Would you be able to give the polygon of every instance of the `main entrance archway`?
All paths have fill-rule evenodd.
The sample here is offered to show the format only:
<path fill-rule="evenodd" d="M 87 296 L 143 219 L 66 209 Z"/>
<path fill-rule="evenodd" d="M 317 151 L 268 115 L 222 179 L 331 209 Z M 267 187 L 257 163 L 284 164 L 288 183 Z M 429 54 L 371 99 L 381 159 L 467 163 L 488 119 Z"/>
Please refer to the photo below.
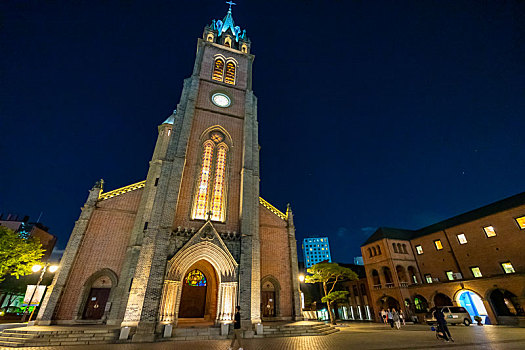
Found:
<path fill-rule="evenodd" d="M 182 288 L 180 305 L 179 310 L 179 319 L 188 318 L 197 319 L 201 318 L 205 320 L 215 320 L 217 309 L 217 279 L 216 272 L 209 262 L 204 260 L 200 260 L 189 268 L 182 282 Z"/>
<path fill-rule="evenodd" d="M 160 324 L 177 324 L 179 318 L 196 318 L 218 323 L 223 322 L 229 322 L 233 319 L 235 306 L 237 298 L 237 269 L 238 265 L 210 223 L 208 223 L 196 233 L 185 246 L 178 251 L 168 263 L 159 311 L 159 318 Z M 194 270 L 200 271 L 206 280 L 206 288 L 200 288 L 198 293 L 193 293 L 190 283 L 198 283 L 197 277 L 202 276 L 197 272 L 193 274 Z"/>

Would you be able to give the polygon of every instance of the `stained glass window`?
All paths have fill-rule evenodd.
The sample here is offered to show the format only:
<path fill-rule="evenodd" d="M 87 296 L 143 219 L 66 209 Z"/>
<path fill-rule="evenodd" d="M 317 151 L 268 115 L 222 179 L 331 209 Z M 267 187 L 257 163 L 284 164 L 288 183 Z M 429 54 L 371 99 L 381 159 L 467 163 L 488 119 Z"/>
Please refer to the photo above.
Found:
<path fill-rule="evenodd" d="M 226 65 L 226 69 L 225 82 L 229 84 L 235 84 L 235 72 L 236 68 L 234 63 L 232 61 L 228 61 Z"/>
<path fill-rule="evenodd" d="M 220 58 L 219 58 L 215 60 L 213 72 L 212 77 L 213 80 L 221 81 L 222 82 L 223 81 L 224 69 L 224 60 L 223 60 Z"/>
<path fill-rule="evenodd" d="M 223 205 L 224 193 L 224 186 L 226 159 L 226 146 L 223 144 L 218 147 L 216 166 L 214 186 L 212 201 L 212 220 L 223 221 L 224 217 Z"/>
<path fill-rule="evenodd" d="M 188 273 L 187 277 L 186 278 L 186 283 L 190 286 L 194 287 L 201 286 L 205 286 L 207 285 L 207 281 L 205 275 L 200 271 L 195 269 Z"/>
<path fill-rule="evenodd" d="M 207 206 L 208 198 L 208 191 L 210 176 L 211 165 L 213 153 L 213 144 L 209 142 L 205 144 L 203 153 L 202 162 L 202 166 L 195 204 L 194 217 L 196 219 L 206 219 Z"/>

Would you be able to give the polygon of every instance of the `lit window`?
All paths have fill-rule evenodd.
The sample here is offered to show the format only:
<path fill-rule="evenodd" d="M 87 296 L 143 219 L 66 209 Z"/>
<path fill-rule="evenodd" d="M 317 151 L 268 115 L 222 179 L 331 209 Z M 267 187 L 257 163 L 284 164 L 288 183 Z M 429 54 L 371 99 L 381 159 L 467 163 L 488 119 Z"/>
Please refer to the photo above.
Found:
<path fill-rule="evenodd" d="M 214 63 L 214 67 L 212 77 L 213 80 L 221 81 L 222 82 L 223 81 L 224 69 L 224 60 L 220 59 L 222 58 L 217 58 Z"/>
<path fill-rule="evenodd" d="M 442 250 L 443 248 L 441 240 L 435 240 L 434 243 L 437 251 L 438 250 Z"/>
<path fill-rule="evenodd" d="M 466 244 L 467 242 L 467 240 L 465 234 L 461 233 L 463 234 L 458 234 L 457 237 L 459 243 L 462 244 Z"/>
<path fill-rule="evenodd" d="M 516 222 L 517 222 L 520 228 L 521 229 L 525 229 L 525 216 L 521 216 L 523 217 L 516 218 Z"/>
<path fill-rule="evenodd" d="M 226 65 L 226 72 L 224 81 L 229 84 L 235 85 L 235 69 L 236 71 L 235 65 L 232 61 L 228 61 Z"/>
<path fill-rule="evenodd" d="M 515 273 L 515 271 L 511 263 L 509 262 L 503 262 L 505 263 L 501 263 L 501 265 L 506 274 Z"/>
<path fill-rule="evenodd" d="M 214 189 L 212 200 L 212 220 L 220 221 L 224 221 L 224 186 L 225 174 L 226 152 L 226 146 L 223 144 L 218 147 L 215 176 Z"/>
<path fill-rule="evenodd" d="M 432 278 L 430 274 L 425 274 L 425 279 L 427 283 L 431 283 L 433 282 Z"/>
<path fill-rule="evenodd" d="M 488 227 L 484 227 L 483 229 L 487 237 L 491 237 L 496 236 L 496 234 L 495 230 L 493 226 L 486 226 Z"/>
<path fill-rule="evenodd" d="M 482 274 L 479 267 L 477 266 L 470 268 L 472 273 L 475 278 L 483 277 L 482 276 Z"/>
<path fill-rule="evenodd" d="M 418 245 L 414 248 L 416 248 L 416 251 L 418 255 L 424 254 L 423 253 L 423 249 L 421 245 Z"/>
<path fill-rule="evenodd" d="M 446 275 L 449 281 L 450 280 L 454 280 L 454 276 L 452 271 L 446 271 Z"/>
<path fill-rule="evenodd" d="M 210 172 L 211 165 L 213 153 L 213 146 L 212 142 L 205 143 L 202 159 L 202 165 L 199 183 L 195 204 L 194 219 L 206 219 L 208 196 L 208 192 Z"/>

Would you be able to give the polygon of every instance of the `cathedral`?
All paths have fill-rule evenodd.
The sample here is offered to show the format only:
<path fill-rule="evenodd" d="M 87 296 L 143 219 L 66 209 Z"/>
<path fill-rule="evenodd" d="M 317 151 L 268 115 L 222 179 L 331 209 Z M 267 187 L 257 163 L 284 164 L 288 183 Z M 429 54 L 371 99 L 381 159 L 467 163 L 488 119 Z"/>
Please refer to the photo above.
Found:
<path fill-rule="evenodd" d="M 230 8 L 223 20 L 214 20 L 204 30 L 202 39 L 198 39 L 196 57 L 192 75 L 184 80 L 181 97 L 176 109 L 158 128 L 158 136 L 145 181 L 104 193 L 102 180 L 91 189 L 72 232 L 56 276 L 45 297 L 37 318 L 37 324 L 106 324 L 130 328 L 133 341 L 150 341 L 163 332 L 167 325 L 180 326 L 189 321 L 217 325 L 232 323 L 236 304 L 241 307 L 242 325 L 247 330 L 264 320 L 296 320 L 301 318 L 295 231 L 291 207 L 282 212 L 259 196 L 259 157 L 257 101 L 252 89 L 252 70 L 254 58 L 246 31 L 235 25 Z"/>

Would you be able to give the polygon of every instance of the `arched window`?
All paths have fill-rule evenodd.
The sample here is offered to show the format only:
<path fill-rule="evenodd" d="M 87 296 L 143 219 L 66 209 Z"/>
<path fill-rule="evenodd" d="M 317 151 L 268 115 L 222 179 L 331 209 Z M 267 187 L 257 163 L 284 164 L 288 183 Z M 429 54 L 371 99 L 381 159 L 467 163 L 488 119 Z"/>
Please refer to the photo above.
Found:
<path fill-rule="evenodd" d="M 224 71 L 224 60 L 220 58 L 217 58 L 214 63 L 214 65 L 212 77 L 213 80 L 221 81 L 222 82 L 223 81 Z"/>
<path fill-rule="evenodd" d="M 373 256 L 376 256 L 377 254 L 376 248 L 374 247 L 372 247 Z"/>
<path fill-rule="evenodd" d="M 392 243 L 393 249 L 395 253 L 398 253 L 398 251 L 396 243 Z"/>
<path fill-rule="evenodd" d="M 224 42 L 224 45 L 231 48 L 231 39 L 228 37 L 227 37 Z"/>
<path fill-rule="evenodd" d="M 225 144 L 220 144 L 218 147 L 216 165 L 213 197 L 212 200 L 212 220 L 219 221 L 223 221 L 224 213 L 223 209 L 224 195 L 224 187 L 226 164 L 226 156 L 227 148 Z"/>
<path fill-rule="evenodd" d="M 381 255 L 381 249 L 379 245 L 377 247 L 377 254 L 380 255 Z"/>
<path fill-rule="evenodd" d="M 228 148 L 224 141 L 224 134 L 219 131 L 211 131 L 208 139 L 204 142 L 202 154 L 201 171 L 194 200 L 193 219 L 207 219 L 209 214 L 211 220 L 225 222 L 225 195 L 226 169 Z"/>
<path fill-rule="evenodd" d="M 195 202 L 194 219 L 205 219 L 207 211 L 208 194 L 210 175 L 211 165 L 213 154 L 213 142 L 207 141 L 204 145 L 204 150 L 203 150 L 201 171 L 197 193 Z"/>
<path fill-rule="evenodd" d="M 372 257 L 372 253 L 371 248 L 366 249 L 368 250 L 369 256 L 370 257 Z"/>
<path fill-rule="evenodd" d="M 404 254 L 408 254 L 406 246 L 406 244 L 404 244 L 402 245 L 403 251 Z"/>
<path fill-rule="evenodd" d="M 235 79 L 236 67 L 234 62 L 230 61 L 228 61 L 226 65 L 226 72 L 224 81 L 226 83 L 234 85 L 235 83 Z"/>
<path fill-rule="evenodd" d="M 401 245 L 399 242 L 397 245 L 398 251 L 399 253 L 403 253 L 401 246 Z"/>

